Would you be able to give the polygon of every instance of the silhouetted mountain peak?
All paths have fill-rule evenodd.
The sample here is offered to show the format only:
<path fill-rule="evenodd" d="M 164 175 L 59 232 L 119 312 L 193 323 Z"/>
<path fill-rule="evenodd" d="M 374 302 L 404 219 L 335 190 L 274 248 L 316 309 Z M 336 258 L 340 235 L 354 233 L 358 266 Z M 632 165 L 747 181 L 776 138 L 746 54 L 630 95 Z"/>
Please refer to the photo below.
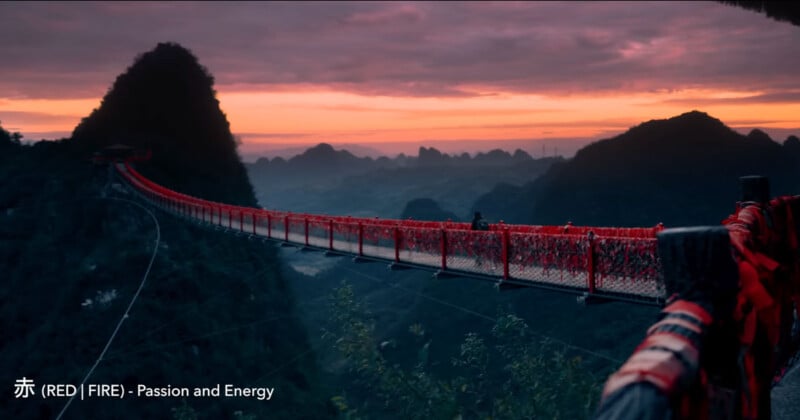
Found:
<path fill-rule="evenodd" d="M 516 161 L 524 161 L 531 160 L 533 159 L 531 155 L 524 151 L 520 149 L 516 149 L 513 155 L 513 159 Z"/>
<path fill-rule="evenodd" d="M 745 137 L 728 127 L 718 119 L 699 111 L 692 111 L 667 119 L 651 120 L 631 128 L 626 132 L 615 137 L 590 144 L 576 153 L 575 160 L 610 160 L 620 159 L 624 156 L 639 162 L 645 162 L 655 159 L 661 160 L 672 157 L 698 155 L 698 151 L 718 150 L 724 152 L 732 147 L 736 148 L 743 145 Z"/>
<path fill-rule="evenodd" d="M 245 169 L 239 159 L 226 116 L 221 110 L 213 86 L 213 78 L 189 50 L 175 43 L 160 43 L 152 50 L 138 56 L 126 72 L 120 75 L 97 108 L 74 129 L 72 142 L 90 152 L 117 143 L 152 150 L 153 159 L 141 168 L 157 181 L 186 193 L 217 201 L 224 201 L 234 204 L 256 205 Z"/>
<path fill-rule="evenodd" d="M 751 140 L 758 141 L 767 142 L 767 141 L 771 142 L 773 141 L 769 135 L 765 132 L 759 129 L 753 129 L 748 133 L 747 138 Z"/>
<path fill-rule="evenodd" d="M 594 143 L 580 150 L 572 160 L 554 167 L 535 184 L 539 191 L 533 199 L 533 219 L 538 223 L 560 223 L 567 216 L 575 223 L 594 224 L 645 225 L 661 222 L 669 224 L 710 223 L 717 214 L 723 214 L 732 197 L 737 197 L 737 179 L 741 176 L 755 174 L 767 175 L 777 191 L 788 191 L 789 182 L 797 178 L 786 175 L 796 171 L 796 164 L 789 153 L 758 129 L 745 136 L 727 127 L 719 120 L 699 111 L 692 111 L 672 118 L 645 122 L 615 137 Z"/>
<path fill-rule="evenodd" d="M 449 156 L 443 155 L 440 151 L 433 147 L 428 148 L 424 147 L 420 147 L 418 155 L 418 165 L 433 165 L 440 164 L 446 161 Z"/>
<path fill-rule="evenodd" d="M 305 165 L 313 165 L 318 167 L 323 166 L 340 166 L 363 160 L 345 150 L 336 150 L 329 144 L 325 143 L 321 143 L 308 149 L 301 154 L 290 159 L 289 162 Z"/>
<path fill-rule="evenodd" d="M 711 121 L 716 124 L 725 125 L 720 120 L 710 116 L 708 113 L 701 111 L 697 110 L 693 110 L 674 117 L 669 118 L 668 120 L 683 120 L 706 121 L 706 122 Z"/>
<path fill-rule="evenodd" d="M 791 135 L 783 142 L 783 147 L 787 152 L 796 156 L 800 157 L 800 140 L 797 136 Z"/>
<path fill-rule="evenodd" d="M 332 145 L 322 142 L 324 143 L 320 143 L 316 146 L 309 149 L 307 150 L 310 152 L 316 151 L 325 152 L 335 152 L 335 150 Z"/>
<path fill-rule="evenodd" d="M 673 117 L 667 119 L 651 120 L 631 129 L 630 131 L 636 131 L 645 129 L 651 131 L 659 131 L 672 134 L 693 134 L 702 133 L 706 135 L 726 135 L 734 132 L 729 128 L 720 120 L 711 116 L 704 112 L 694 110 L 689 112 Z"/>

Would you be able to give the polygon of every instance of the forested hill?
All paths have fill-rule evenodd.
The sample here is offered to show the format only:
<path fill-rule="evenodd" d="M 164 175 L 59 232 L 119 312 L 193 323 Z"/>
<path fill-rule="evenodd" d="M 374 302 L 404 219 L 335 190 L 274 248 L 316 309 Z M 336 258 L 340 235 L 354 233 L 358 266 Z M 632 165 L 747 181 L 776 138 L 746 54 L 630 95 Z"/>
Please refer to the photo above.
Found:
<path fill-rule="evenodd" d="M 796 136 L 790 136 L 782 144 L 774 141 L 764 132 L 755 130 L 745 136 L 729 128 L 719 120 L 701 112 L 693 111 L 672 118 L 645 122 L 615 137 L 591 144 L 580 150 L 573 159 L 554 166 L 543 176 L 526 186 L 509 191 L 508 185 L 500 187 L 480 199 L 475 207 L 483 209 L 491 217 L 520 223 L 541 224 L 560 224 L 570 221 L 577 224 L 629 226 L 650 226 L 662 222 L 669 226 L 705 224 L 717 224 L 732 211 L 739 196 L 738 177 L 759 174 L 771 177 L 773 195 L 800 192 L 800 143 Z M 498 208 L 499 197 L 517 196 L 515 202 Z"/>
<path fill-rule="evenodd" d="M 198 196 L 227 202 L 252 205 L 256 203 L 223 114 L 214 98 L 210 77 L 185 48 L 172 44 L 163 44 L 141 56 L 126 74 L 120 76 L 99 107 L 75 129 L 74 138 L 23 146 L 15 136 L 0 130 L 0 311 L 0 381 L 9 385 L 23 376 L 42 383 L 79 384 L 101 352 L 145 276 L 152 253 L 157 251 L 142 291 L 106 354 L 91 376 L 90 383 L 161 387 L 212 387 L 216 384 L 275 388 L 270 402 L 249 398 L 143 398 L 75 400 L 64 418 L 151 418 L 330 418 L 330 393 L 325 390 L 307 332 L 297 317 L 295 301 L 282 276 L 275 247 L 199 227 L 157 211 L 158 228 L 146 210 L 129 202 L 133 197 L 109 187 L 106 167 L 92 165 L 88 158 L 97 148 L 116 143 L 153 148 L 153 161 L 138 167 L 158 181 Z M 61 398 L 16 400 L 10 392 L 0 394 L 0 417 L 19 419 L 54 418 L 67 402 Z"/>
<path fill-rule="evenodd" d="M 244 167 L 237 154 L 235 141 L 225 114 L 221 111 L 213 86 L 213 77 L 186 48 L 174 43 L 160 43 L 155 49 L 139 56 L 128 70 L 119 76 L 103 99 L 101 105 L 79 124 L 73 132 L 72 140 L 88 154 L 110 144 L 123 144 L 153 151 L 153 159 L 140 170 L 158 182 L 185 193 L 216 201 L 249 206 L 257 204 Z"/>

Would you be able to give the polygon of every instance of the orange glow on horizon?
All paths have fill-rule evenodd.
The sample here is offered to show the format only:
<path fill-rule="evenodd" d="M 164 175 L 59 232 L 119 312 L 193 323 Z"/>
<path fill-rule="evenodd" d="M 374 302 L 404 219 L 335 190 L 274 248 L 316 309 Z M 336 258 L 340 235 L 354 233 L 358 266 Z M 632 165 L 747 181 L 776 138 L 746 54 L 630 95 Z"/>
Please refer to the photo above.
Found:
<path fill-rule="evenodd" d="M 757 102 L 760 92 L 685 90 L 672 92 L 624 93 L 615 96 L 585 95 L 548 96 L 507 92 L 481 96 L 463 97 L 409 97 L 367 96 L 335 91 L 225 91 L 224 86 L 218 89 L 218 98 L 235 134 L 242 137 L 244 144 L 342 142 L 352 143 L 421 142 L 428 140 L 494 140 L 560 138 L 597 138 L 620 133 L 646 120 L 668 118 L 695 109 L 705 112 L 731 127 L 759 127 L 767 129 L 794 129 L 800 127 L 800 103 Z M 23 133 L 60 132 L 70 133 L 79 122 L 100 104 L 100 99 L 82 98 L 61 100 L 0 98 L 0 119 L 5 129 Z"/>

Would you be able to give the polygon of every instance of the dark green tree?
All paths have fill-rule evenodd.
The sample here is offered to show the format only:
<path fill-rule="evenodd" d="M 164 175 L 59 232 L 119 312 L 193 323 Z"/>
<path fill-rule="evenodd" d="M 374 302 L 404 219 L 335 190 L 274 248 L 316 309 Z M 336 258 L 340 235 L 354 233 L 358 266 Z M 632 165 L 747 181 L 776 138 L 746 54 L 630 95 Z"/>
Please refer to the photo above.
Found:
<path fill-rule="evenodd" d="M 452 358 L 450 373 L 435 372 L 427 356 L 433 339 L 427 336 L 422 325 L 413 324 L 408 330 L 420 339 L 416 341 L 416 363 L 409 367 L 393 362 L 384 352 L 388 342 L 378 342 L 370 313 L 356 298 L 351 286 L 344 282 L 332 295 L 332 316 L 330 326 L 324 333 L 339 353 L 353 379 L 350 387 L 333 398 L 333 403 L 348 418 L 493 418 L 508 419 L 531 418 L 586 418 L 594 409 L 602 380 L 586 369 L 580 358 L 568 355 L 566 350 L 547 340 L 537 340 L 523 319 L 510 314 L 499 316 L 489 336 L 469 332 Z"/>
<path fill-rule="evenodd" d="M 2 125 L 0 125 L 0 148 L 15 147 L 21 145 L 21 139 L 24 137 L 18 132 L 11 133 L 2 128 Z"/>

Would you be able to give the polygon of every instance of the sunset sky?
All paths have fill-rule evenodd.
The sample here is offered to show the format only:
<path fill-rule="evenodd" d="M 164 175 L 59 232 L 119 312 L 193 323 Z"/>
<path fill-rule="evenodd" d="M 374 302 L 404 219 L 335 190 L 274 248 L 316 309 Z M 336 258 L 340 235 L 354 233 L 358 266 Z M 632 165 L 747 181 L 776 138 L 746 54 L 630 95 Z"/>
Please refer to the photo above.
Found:
<path fill-rule="evenodd" d="M 218 97 L 236 135 L 243 139 L 242 152 L 319 143 L 367 143 L 387 151 L 414 151 L 419 144 L 453 141 L 454 148 L 472 151 L 510 140 L 550 139 L 567 150 L 570 139 L 598 139 L 615 135 L 640 122 L 674 116 L 697 108 L 744 133 L 757 126 L 779 141 L 800 132 L 800 28 L 750 11 L 713 2 L 617 2 L 427 3 L 423 2 L 177 3 L 120 3 L 0 2 L 0 121 L 6 130 L 20 132 L 28 139 L 68 137 L 75 125 L 96 107 L 118 74 L 124 72 L 138 54 L 153 49 L 158 42 L 173 41 L 190 49 L 215 77 Z"/>

